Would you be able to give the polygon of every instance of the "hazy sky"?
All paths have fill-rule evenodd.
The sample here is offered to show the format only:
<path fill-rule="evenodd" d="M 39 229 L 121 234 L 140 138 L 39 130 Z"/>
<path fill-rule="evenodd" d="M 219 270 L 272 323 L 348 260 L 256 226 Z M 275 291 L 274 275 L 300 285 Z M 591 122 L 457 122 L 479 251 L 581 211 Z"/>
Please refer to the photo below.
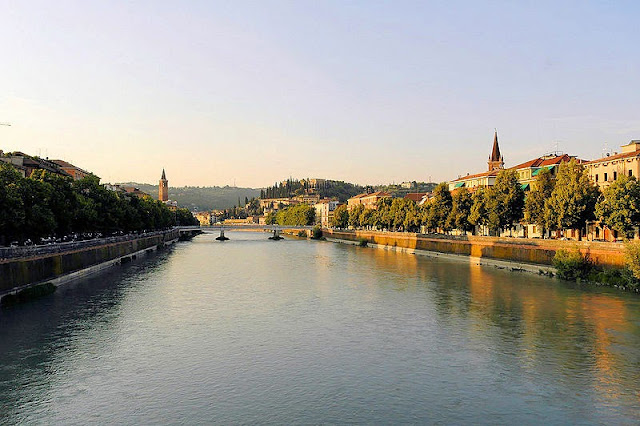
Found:
<path fill-rule="evenodd" d="M 0 149 L 65 159 L 110 181 L 156 182 L 164 166 L 171 185 L 216 185 L 265 186 L 288 177 L 323 177 L 362 183 L 444 180 L 485 169 L 496 127 L 507 167 L 556 149 L 588 159 L 600 157 L 605 143 L 613 150 L 633 139 L 640 139 L 640 2 L 534 1 L 419 1 L 181 1 L 3 1 L 0 12 L 0 122 L 11 122 L 11 127 L 0 126 Z"/>

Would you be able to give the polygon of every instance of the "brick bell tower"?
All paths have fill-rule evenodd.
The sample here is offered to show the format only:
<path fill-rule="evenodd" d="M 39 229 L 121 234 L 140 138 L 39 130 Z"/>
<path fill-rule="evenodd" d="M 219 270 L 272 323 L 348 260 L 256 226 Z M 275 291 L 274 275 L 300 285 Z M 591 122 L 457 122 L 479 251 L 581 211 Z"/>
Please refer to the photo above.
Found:
<path fill-rule="evenodd" d="M 158 199 L 163 202 L 169 201 L 168 200 L 168 181 L 166 177 L 164 169 L 163 169 L 161 178 L 159 182 L 159 194 Z"/>

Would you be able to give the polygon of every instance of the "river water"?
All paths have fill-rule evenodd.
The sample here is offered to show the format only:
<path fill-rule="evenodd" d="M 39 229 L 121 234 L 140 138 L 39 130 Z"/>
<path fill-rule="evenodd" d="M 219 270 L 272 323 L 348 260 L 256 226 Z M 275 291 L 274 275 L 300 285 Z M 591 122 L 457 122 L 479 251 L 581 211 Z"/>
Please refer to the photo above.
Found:
<path fill-rule="evenodd" d="M 189 242 L 94 277 L 60 287 L 55 294 L 29 303 L 0 310 L 0 424 L 146 424 L 435 423 L 457 424 L 534 423 L 628 424 L 640 422 L 640 297 L 606 289 L 580 288 L 544 277 L 389 251 L 305 240 L 270 241 L 261 233 L 229 233 L 230 241 L 222 243 L 205 234 Z"/>

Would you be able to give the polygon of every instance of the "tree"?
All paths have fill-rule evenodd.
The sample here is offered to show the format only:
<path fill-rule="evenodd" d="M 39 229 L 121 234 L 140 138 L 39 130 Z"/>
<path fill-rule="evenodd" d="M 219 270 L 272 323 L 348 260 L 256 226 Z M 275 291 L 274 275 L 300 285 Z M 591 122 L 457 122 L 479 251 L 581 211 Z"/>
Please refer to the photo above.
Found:
<path fill-rule="evenodd" d="M 599 195 L 599 191 L 590 180 L 582 166 L 573 159 L 569 162 L 560 164 L 554 189 L 545 207 L 545 217 L 552 229 L 582 229 L 588 220 L 592 220 L 594 216 L 595 205 Z"/>
<path fill-rule="evenodd" d="M 608 187 L 604 191 L 602 196 L 596 206 L 595 211 L 596 218 L 611 229 L 616 230 L 627 238 L 633 238 L 635 231 L 635 227 L 640 221 L 640 185 L 635 177 L 629 177 L 622 174 Z"/>
<path fill-rule="evenodd" d="M 377 212 L 375 218 L 377 227 L 382 229 L 386 229 L 388 230 L 392 229 L 395 217 L 392 211 L 392 198 L 383 198 L 378 200 L 376 208 Z"/>
<path fill-rule="evenodd" d="M 24 179 L 16 169 L 12 166 L 0 161 L 0 243 L 7 243 L 18 237 L 24 225 L 24 206 L 20 191 L 20 182 Z"/>
<path fill-rule="evenodd" d="M 471 231 L 473 227 L 469 220 L 470 215 L 473 202 L 472 197 L 468 190 L 464 186 L 455 191 L 452 196 L 452 208 L 447 220 L 447 228 L 455 228 L 463 232 Z"/>
<path fill-rule="evenodd" d="M 349 212 L 349 216 L 348 225 L 354 228 L 356 228 L 360 226 L 360 217 L 362 213 L 365 209 L 363 205 L 361 204 L 354 206 Z"/>
<path fill-rule="evenodd" d="M 451 212 L 453 202 L 448 183 L 442 182 L 436 186 L 433 192 L 433 197 L 430 204 L 429 223 L 435 228 L 441 228 L 446 231 L 450 229 L 447 223 L 447 219 Z"/>
<path fill-rule="evenodd" d="M 487 223 L 490 229 L 496 232 L 506 228 L 512 228 L 513 224 L 521 220 L 523 216 L 524 198 L 524 192 L 518 180 L 516 171 L 508 169 L 502 170 L 498 173 L 494 186 L 488 190 L 487 205 Z"/>
<path fill-rule="evenodd" d="M 349 213 L 346 205 L 339 205 L 334 211 L 334 215 L 331 221 L 331 226 L 338 228 L 347 228 L 349 219 Z"/>
<path fill-rule="evenodd" d="M 488 221 L 487 204 L 487 200 L 488 192 L 486 188 L 480 187 L 473 193 L 472 198 L 472 206 L 470 211 L 469 220 L 470 224 L 477 226 L 486 226 Z"/>
<path fill-rule="evenodd" d="M 52 189 L 49 200 L 49 207 L 54 215 L 56 226 L 54 233 L 59 236 L 67 235 L 71 233 L 74 227 L 76 220 L 78 206 L 76 197 L 73 190 L 73 182 L 72 178 L 63 176 L 49 172 L 45 170 L 34 170 L 30 178 L 49 184 Z"/>
<path fill-rule="evenodd" d="M 51 200 L 52 188 L 50 184 L 34 179 L 29 178 L 20 180 L 19 190 L 23 205 L 24 211 L 24 224 L 20 232 L 21 240 L 31 239 L 32 240 L 38 240 L 43 237 L 53 234 L 56 227 L 56 223 L 54 215 L 49 205 Z"/>
<path fill-rule="evenodd" d="M 363 227 L 371 227 L 375 226 L 376 218 L 375 220 L 376 213 L 376 209 L 372 209 L 368 208 L 370 209 L 363 209 L 360 216 L 359 221 L 360 226 Z"/>
<path fill-rule="evenodd" d="M 271 225 L 276 224 L 276 213 L 274 212 L 269 212 L 265 217 L 265 222 L 267 225 Z"/>
<path fill-rule="evenodd" d="M 302 204 L 279 210 L 276 216 L 276 220 L 279 225 L 290 225 L 294 226 L 299 225 L 312 225 L 315 221 L 315 209 L 305 204 Z"/>
<path fill-rule="evenodd" d="M 545 214 L 547 200 L 551 197 L 555 184 L 550 170 L 542 168 L 536 178 L 535 183 L 532 189 L 526 197 L 524 215 L 525 219 L 528 223 L 532 223 L 542 228 L 542 234 L 544 234 L 544 229 L 549 227 L 548 219 L 550 216 Z"/>

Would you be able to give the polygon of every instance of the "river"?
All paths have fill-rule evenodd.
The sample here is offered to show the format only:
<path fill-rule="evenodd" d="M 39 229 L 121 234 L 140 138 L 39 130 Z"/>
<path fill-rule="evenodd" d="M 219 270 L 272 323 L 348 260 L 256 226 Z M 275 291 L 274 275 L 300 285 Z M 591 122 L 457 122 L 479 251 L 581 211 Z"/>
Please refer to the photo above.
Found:
<path fill-rule="evenodd" d="M 61 286 L 55 294 L 29 303 L 0 310 L 0 424 L 257 424 L 328 423 L 565 424 L 640 423 L 640 297 L 608 289 L 571 285 L 545 277 L 454 261 L 332 243 L 298 240 L 268 241 L 267 234 L 229 232 L 230 241 L 221 243 L 211 233 L 102 274 Z"/>

